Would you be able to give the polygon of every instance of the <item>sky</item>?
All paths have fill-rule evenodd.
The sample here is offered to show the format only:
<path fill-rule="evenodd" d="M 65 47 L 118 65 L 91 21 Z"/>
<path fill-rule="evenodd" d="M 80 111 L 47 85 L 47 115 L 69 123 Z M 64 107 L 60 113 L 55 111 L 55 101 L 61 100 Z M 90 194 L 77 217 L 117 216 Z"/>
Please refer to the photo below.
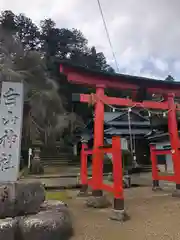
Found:
<path fill-rule="evenodd" d="M 180 0 L 100 0 L 106 21 L 112 43 L 119 67 L 121 73 L 164 79 L 167 75 L 171 74 L 176 80 L 180 81 Z M 96 46 L 97 50 L 104 53 L 109 63 L 117 70 L 108 41 L 98 6 L 97 0 L 33 0 L 29 1 L 25 0 L 0 0 L 0 10 L 11 10 L 15 13 L 23 13 L 30 18 L 37 24 L 45 18 L 52 18 L 56 23 L 58 27 L 76 28 L 82 31 L 84 35 L 88 40 L 90 45 Z"/>

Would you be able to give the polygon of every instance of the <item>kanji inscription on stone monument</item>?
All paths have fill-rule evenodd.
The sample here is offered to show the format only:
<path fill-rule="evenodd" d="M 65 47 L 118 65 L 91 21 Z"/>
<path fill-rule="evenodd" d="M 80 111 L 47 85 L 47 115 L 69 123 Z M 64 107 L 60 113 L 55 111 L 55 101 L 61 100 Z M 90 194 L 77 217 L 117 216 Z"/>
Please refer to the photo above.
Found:
<path fill-rule="evenodd" d="M 17 180 L 19 172 L 20 159 L 21 141 L 22 120 L 23 116 L 23 83 L 6 82 L 2 83 L 1 101 L 0 110 L 1 110 L 0 133 L 0 182 L 12 182 Z"/>

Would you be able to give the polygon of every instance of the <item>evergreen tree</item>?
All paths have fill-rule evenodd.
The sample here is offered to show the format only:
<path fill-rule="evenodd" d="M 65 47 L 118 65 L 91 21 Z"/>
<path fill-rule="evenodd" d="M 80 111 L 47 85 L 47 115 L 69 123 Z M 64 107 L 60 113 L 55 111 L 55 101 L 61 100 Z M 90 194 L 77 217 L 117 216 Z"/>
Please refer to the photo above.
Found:
<path fill-rule="evenodd" d="M 170 81 L 171 82 L 176 80 L 170 75 L 168 75 L 165 79 L 165 81 Z"/>

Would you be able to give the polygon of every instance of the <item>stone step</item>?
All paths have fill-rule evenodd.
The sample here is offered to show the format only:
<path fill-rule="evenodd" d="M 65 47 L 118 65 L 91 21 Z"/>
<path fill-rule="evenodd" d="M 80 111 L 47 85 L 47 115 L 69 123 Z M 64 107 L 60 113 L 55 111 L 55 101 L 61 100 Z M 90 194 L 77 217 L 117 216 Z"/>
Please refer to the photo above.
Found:
<path fill-rule="evenodd" d="M 60 149 L 57 151 L 58 150 L 50 151 L 41 151 L 41 154 L 44 155 L 54 155 L 65 154 L 69 154 L 74 152 L 70 149 Z"/>
<path fill-rule="evenodd" d="M 41 158 L 41 161 L 44 162 L 73 162 L 73 159 L 71 158 L 59 158 L 55 159 L 53 158 L 47 159 Z"/>
<path fill-rule="evenodd" d="M 54 165 L 58 166 L 67 165 L 67 164 L 70 165 L 77 164 L 77 161 L 73 161 L 73 159 L 71 158 L 65 159 L 67 158 L 55 158 L 57 159 L 51 158 L 46 159 L 48 158 L 41 158 L 41 162 L 45 167 L 45 165 L 48 166 L 56 166 Z"/>
<path fill-rule="evenodd" d="M 49 161 L 52 159 L 55 160 L 59 160 L 63 159 L 61 160 L 66 159 L 73 159 L 73 156 L 68 156 L 70 157 L 55 157 L 57 158 L 53 157 L 41 157 L 42 160 L 43 158 L 46 162 L 46 160 Z"/>
<path fill-rule="evenodd" d="M 47 158 L 50 157 L 55 157 L 53 158 L 62 157 L 73 156 L 73 154 L 71 153 L 60 153 L 58 154 L 41 154 L 41 157 Z"/>
<path fill-rule="evenodd" d="M 73 158 L 71 157 L 69 158 L 41 158 L 41 161 L 44 162 L 72 162 L 73 160 Z"/>
<path fill-rule="evenodd" d="M 65 160 L 71 161 L 73 158 L 72 157 L 68 158 L 55 158 L 51 157 L 53 158 L 41 158 L 42 161 L 65 161 L 63 160 L 67 161 Z"/>
<path fill-rule="evenodd" d="M 60 164 L 69 163 L 73 163 L 73 161 L 63 160 L 65 161 L 52 161 L 54 160 L 50 161 L 45 161 L 41 160 L 42 163 L 47 164 Z"/>
<path fill-rule="evenodd" d="M 62 164 L 61 162 L 57 163 L 50 163 L 42 162 L 42 165 L 45 166 L 68 166 L 66 165 L 71 166 L 75 166 L 78 164 L 73 163 L 63 162 Z"/>

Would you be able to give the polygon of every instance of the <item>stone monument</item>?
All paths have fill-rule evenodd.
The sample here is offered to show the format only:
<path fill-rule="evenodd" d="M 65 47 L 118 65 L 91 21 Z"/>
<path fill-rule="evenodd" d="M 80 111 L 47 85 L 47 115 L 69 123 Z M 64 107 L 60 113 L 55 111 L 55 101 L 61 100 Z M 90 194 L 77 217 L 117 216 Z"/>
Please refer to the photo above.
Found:
<path fill-rule="evenodd" d="M 52 202 L 45 201 L 45 190 L 41 182 L 33 181 L 27 181 L 18 180 L 20 163 L 21 141 L 21 136 L 23 113 L 23 83 L 3 82 L 2 84 L 1 103 L 0 108 L 1 112 L 0 123 L 0 240 L 8 239 L 9 240 L 53 240 L 69 240 L 73 233 L 71 217 L 67 205 L 59 201 L 50 201 Z"/>
<path fill-rule="evenodd" d="M 20 162 L 21 142 L 22 121 L 23 117 L 23 99 L 24 95 L 23 90 L 23 83 L 7 82 L 2 82 L 1 102 L 0 109 L 1 113 L 0 126 L 0 182 L 13 182 L 18 179 Z"/>

